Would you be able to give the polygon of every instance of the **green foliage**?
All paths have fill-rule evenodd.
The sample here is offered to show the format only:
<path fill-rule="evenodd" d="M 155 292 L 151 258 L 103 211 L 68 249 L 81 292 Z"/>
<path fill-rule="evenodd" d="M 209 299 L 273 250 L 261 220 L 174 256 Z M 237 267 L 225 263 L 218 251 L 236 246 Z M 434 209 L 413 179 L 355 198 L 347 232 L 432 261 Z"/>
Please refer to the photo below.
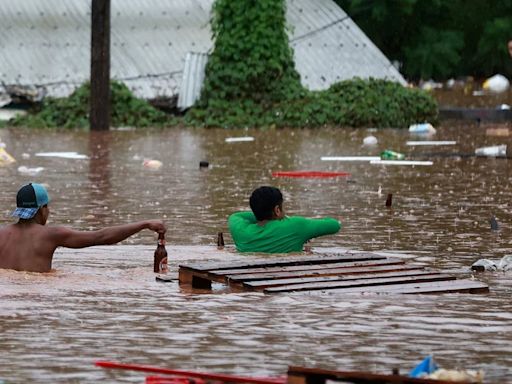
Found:
<path fill-rule="evenodd" d="M 223 128 L 272 126 L 275 127 L 320 127 L 324 126 L 361 127 L 406 127 L 412 123 L 423 122 L 437 122 L 437 104 L 431 95 L 418 89 L 406 88 L 397 83 L 378 79 L 352 79 L 333 84 L 328 90 L 316 92 L 304 92 L 302 97 L 282 100 L 264 108 L 250 100 L 228 103 L 219 102 L 213 109 L 194 109 L 188 117 L 189 124 Z"/>
<path fill-rule="evenodd" d="M 46 98 L 38 109 L 29 115 L 18 117 L 12 121 L 12 125 L 38 128 L 81 128 L 85 129 L 89 127 L 89 113 L 90 83 L 85 83 L 74 91 L 69 97 L 61 98 Z M 166 114 L 156 109 L 143 100 L 134 97 L 126 85 L 117 81 L 111 81 L 111 125 L 116 127 L 123 126 L 145 127 L 169 124 Z"/>
<path fill-rule="evenodd" d="M 285 98 L 293 97 L 302 91 L 299 76 L 294 67 L 293 56 L 285 29 L 285 2 L 280 0 L 239 1 L 224 0 L 215 0 L 213 7 L 212 29 L 215 47 L 208 61 L 200 105 L 204 107 L 211 101 L 249 99 L 264 105 Z"/>
<path fill-rule="evenodd" d="M 435 79 L 443 79 L 458 75 L 470 75 L 480 77 L 485 77 L 498 73 L 512 77 L 512 60 L 506 52 L 507 43 L 512 37 L 512 0 L 494 0 L 492 2 L 477 0 L 335 0 L 354 20 L 368 36 L 383 52 L 388 58 L 402 62 L 402 71 L 412 79 L 431 77 Z"/>
<path fill-rule="evenodd" d="M 500 72 L 503 68 L 507 68 L 511 65 L 512 59 L 509 54 L 507 45 L 503 43 L 512 40 L 512 17 L 501 17 L 490 21 L 485 25 L 484 30 L 478 43 L 477 53 L 475 56 L 475 62 L 479 64 L 487 73 L 491 73 Z"/>
<path fill-rule="evenodd" d="M 405 88 L 398 84 L 382 80 L 365 80 L 357 79 L 336 84 L 326 91 L 311 92 L 302 87 L 299 76 L 294 67 L 293 56 L 285 29 L 285 0 L 238 1 L 215 0 L 212 24 L 215 46 L 206 68 L 206 76 L 200 100 L 186 115 L 185 122 L 189 125 L 211 127 L 260 127 L 264 126 L 287 127 L 318 127 L 327 125 L 342 126 L 403 127 L 418 121 L 435 121 L 437 114 L 437 105 L 433 98 L 424 92 Z M 401 0 L 413 4 L 417 0 Z"/>
<path fill-rule="evenodd" d="M 461 32 L 444 30 L 440 31 L 429 27 L 425 27 L 421 29 L 418 44 L 404 48 L 405 57 L 408 64 L 405 69 L 408 76 L 414 78 L 421 78 L 426 79 L 439 76 L 445 78 L 455 75 L 455 68 L 459 65 L 461 58 L 461 50 L 463 46 L 463 36 Z"/>

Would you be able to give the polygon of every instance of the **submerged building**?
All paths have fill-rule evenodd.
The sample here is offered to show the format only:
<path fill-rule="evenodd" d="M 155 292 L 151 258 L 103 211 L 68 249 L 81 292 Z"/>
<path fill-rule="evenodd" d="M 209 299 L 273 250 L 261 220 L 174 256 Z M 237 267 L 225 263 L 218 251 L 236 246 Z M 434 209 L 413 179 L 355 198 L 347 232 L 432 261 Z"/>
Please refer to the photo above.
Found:
<path fill-rule="evenodd" d="M 137 96 L 148 99 L 180 95 L 181 103 L 184 108 L 193 101 L 199 91 L 205 64 L 213 45 L 210 27 L 212 0 L 111 0 L 111 77 L 125 82 Z M 0 94 L 13 86 L 27 86 L 43 91 L 45 95 L 58 97 L 68 95 L 78 86 L 89 79 L 90 67 L 90 38 L 91 0 L 26 0 L 20 1 L 0 0 L 0 50 L 1 54 L 0 79 Z M 294 51 L 295 63 L 303 84 L 311 90 L 325 89 L 335 82 L 355 77 L 385 78 L 405 84 L 404 79 L 392 64 L 340 7 L 330 0 L 287 0 L 287 18 L 290 43 Z"/>

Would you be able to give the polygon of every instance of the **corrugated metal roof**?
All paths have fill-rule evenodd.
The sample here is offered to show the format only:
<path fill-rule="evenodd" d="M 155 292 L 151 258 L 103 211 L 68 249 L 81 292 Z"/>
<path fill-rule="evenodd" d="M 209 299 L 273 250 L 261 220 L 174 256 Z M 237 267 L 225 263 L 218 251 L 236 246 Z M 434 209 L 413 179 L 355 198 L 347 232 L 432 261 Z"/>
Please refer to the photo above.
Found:
<path fill-rule="evenodd" d="M 179 93 L 187 52 L 207 52 L 212 48 L 211 33 L 209 23 L 212 0 L 113 0 L 111 14 L 111 76 L 125 81 L 138 96 L 149 98 L 173 95 Z M 69 94 L 75 87 L 88 79 L 90 71 L 90 0 L 26 0 L 20 1 L 0 0 L 0 50 L 1 54 L 0 81 L 6 84 L 45 85 L 48 95 L 61 96 Z M 330 0 L 287 0 L 288 7 L 287 16 L 290 26 L 290 39 L 295 52 L 296 65 L 304 84 L 312 89 L 324 89 L 336 81 L 356 76 L 394 79 L 403 83 L 403 79 L 384 56 L 346 15 L 341 9 Z"/>
<path fill-rule="evenodd" d="M 201 90 L 204 79 L 206 65 L 208 60 L 208 54 L 204 53 L 189 52 L 186 56 L 182 81 L 178 97 L 177 106 L 180 110 L 184 110 L 192 106 L 200 95 Z"/>

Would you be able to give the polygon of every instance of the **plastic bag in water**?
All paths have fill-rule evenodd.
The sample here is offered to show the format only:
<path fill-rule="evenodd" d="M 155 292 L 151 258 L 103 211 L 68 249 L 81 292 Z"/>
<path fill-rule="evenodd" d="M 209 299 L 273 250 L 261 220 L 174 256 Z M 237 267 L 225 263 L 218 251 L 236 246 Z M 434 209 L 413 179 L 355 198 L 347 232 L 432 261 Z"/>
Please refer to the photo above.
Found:
<path fill-rule="evenodd" d="M 496 271 L 498 268 L 495 262 L 491 260 L 487 259 L 480 259 L 473 263 L 471 267 L 472 270 L 481 271 Z"/>
<path fill-rule="evenodd" d="M 434 360 L 432 355 L 429 355 L 414 368 L 410 371 L 409 376 L 412 377 L 422 377 L 432 373 L 438 369 L 438 367 Z"/>

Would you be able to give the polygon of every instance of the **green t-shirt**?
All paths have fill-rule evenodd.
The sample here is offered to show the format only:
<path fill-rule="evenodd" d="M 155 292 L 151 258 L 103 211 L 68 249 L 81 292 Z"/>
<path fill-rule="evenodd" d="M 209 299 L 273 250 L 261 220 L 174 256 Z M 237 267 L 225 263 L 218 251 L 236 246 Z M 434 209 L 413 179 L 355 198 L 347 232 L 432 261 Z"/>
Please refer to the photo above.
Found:
<path fill-rule="evenodd" d="M 236 212 L 229 217 L 228 224 L 231 235 L 239 252 L 255 252 L 276 253 L 301 252 L 305 242 L 312 238 L 329 234 L 333 234 L 339 231 L 341 227 L 340 222 L 332 218 L 312 219 L 297 216 L 291 217 L 286 217 L 280 220 L 269 220 L 262 226 L 257 224 L 257 220 L 252 212 Z"/>

